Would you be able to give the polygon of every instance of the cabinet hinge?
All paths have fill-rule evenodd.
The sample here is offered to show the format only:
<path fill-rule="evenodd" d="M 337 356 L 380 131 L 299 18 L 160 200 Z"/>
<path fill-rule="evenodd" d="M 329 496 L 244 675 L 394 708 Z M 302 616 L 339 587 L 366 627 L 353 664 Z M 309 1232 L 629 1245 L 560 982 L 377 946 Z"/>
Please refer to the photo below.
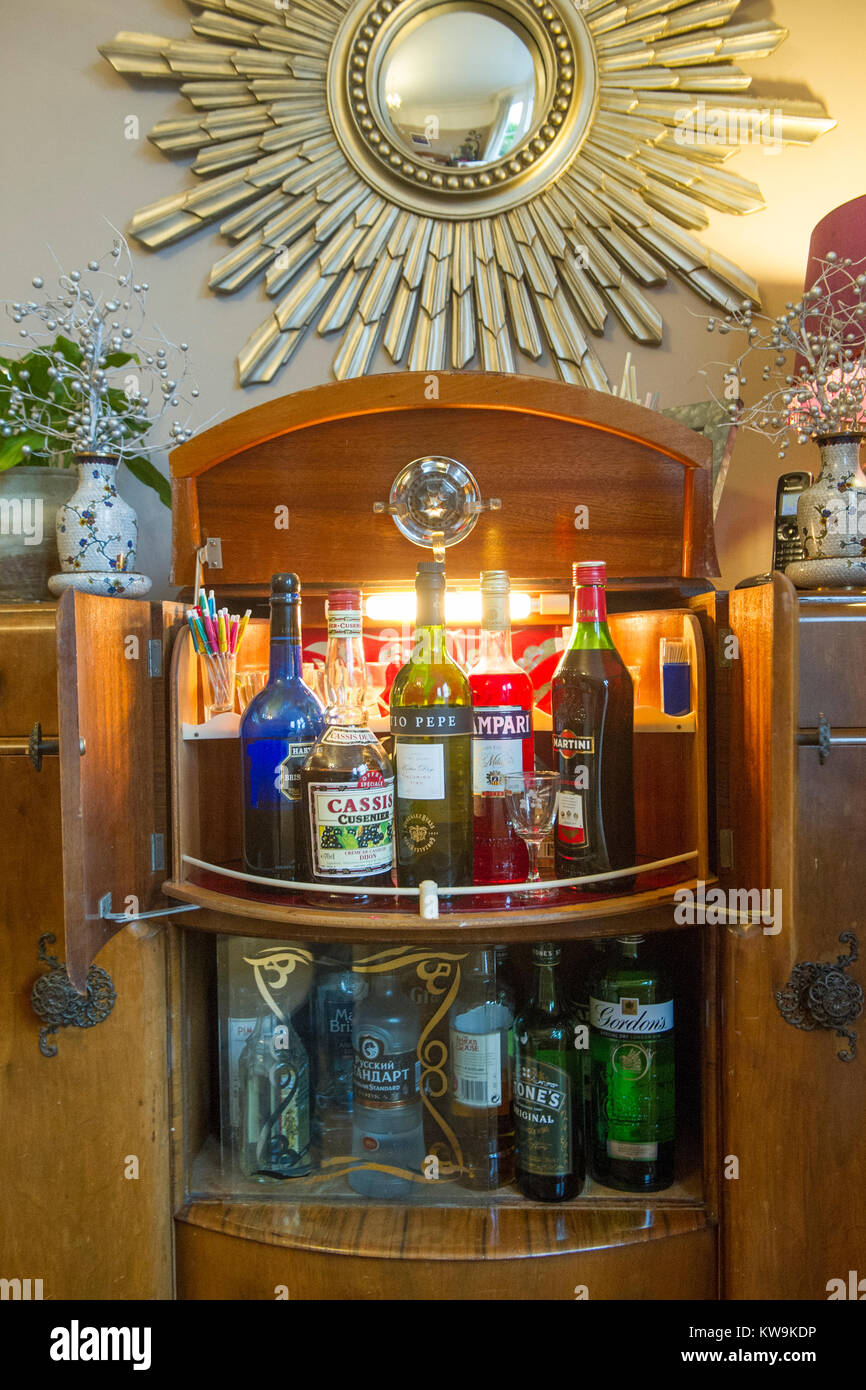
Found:
<path fill-rule="evenodd" d="M 162 871 L 165 870 L 165 838 L 163 834 L 155 832 L 151 834 L 151 868 L 152 872 Z"/>
<path fill-rule="evenodd" d="M 148 673 L 151 678 L 160 678 L 163 674 L 162 651 L 162 643 L 160 639 L 148 639 Z"/>
<path fill-rule="evenodd" d="M 733 832 L 729 829 L 721 829 L 719 832 L 719 864 L 721 869 L 729 870 L 733 868 Z"/>

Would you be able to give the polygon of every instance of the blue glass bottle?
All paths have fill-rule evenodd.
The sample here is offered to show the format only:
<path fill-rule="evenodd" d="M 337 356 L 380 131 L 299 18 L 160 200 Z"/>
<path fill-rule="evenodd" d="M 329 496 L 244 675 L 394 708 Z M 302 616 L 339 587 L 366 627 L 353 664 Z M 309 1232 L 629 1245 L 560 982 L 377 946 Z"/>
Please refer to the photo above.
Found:
<path fill-rule="evenodd" d="M 270 668 L 268 685 L 249 703 L 240 725 L 243 784 L 243 852 L 245 872 L 289 880 L 305 878 L 300 769 L 323 730 L 323 710 L 318 698 L 302 679 L 302 653 L 300 615 L 300 583 L 296 573 L 274 575 L 271 583 Z"/>

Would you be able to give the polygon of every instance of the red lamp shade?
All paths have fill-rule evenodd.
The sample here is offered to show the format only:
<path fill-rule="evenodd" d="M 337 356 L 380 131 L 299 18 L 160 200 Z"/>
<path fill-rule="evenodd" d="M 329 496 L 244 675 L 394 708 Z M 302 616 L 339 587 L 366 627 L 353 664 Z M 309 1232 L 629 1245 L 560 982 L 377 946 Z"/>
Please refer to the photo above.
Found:
<path fill-rule="evenodd" d="M 820 312 L 810 317 L 804 316 L 804 324 L 810 333 L 825 331 L 834 316 L 846 316 L 860 303 L 851 284 L 851 278 L 866 273 L 866 194 L 832 210 L 816 225 L 811 236 L 804 291 L 808 291 L 822 278 L 828 292 L 823 298 Z M 846 344 L 858 356 L 866 345 L 866 317 L 848 322 L 846 329 Z M 829 374 L 829 388 L 850 387 L 862 378 L 862 370 L 859 364 L 849 372 L 837 368 Z M 815 398 L 807 401 L 801 399 L 791 410 L 792 424 L 807 416 L 811 407 L 820 404 Z M 866 401 L 858 411 L 854 402 L 849 425 L 853 430 L 866 425 Z M 797 356 L 794 375 L 804 384 L 810 380 L 810 366 L 803 357 Z M 837 271 L 825 264 L 829 252 L 834 252 L 840 262 L 849 258 L 852 265 Z"/>
<path fill-rule="evenodd" d="M 804 286 L 805 291 L 810 289 L 820 277 L 823 269 L 821 263 L 831 251 L 837 254 L 840 260 L 850 258 L 853 264 L 848 268 L 854 276 L 866 272 L 866 194 L 832 210 L 817 224 L 812 233 Z M 833 294 L 834 307 L 851 310 L 857 302 L 850 293 L 846 295 L 841 284 L 837 293 Z M 833 273 L 827 276 L 830 288 L 833 292 Z M 866 331 L 865 323 L 861 333 L 860 347 Z"/>

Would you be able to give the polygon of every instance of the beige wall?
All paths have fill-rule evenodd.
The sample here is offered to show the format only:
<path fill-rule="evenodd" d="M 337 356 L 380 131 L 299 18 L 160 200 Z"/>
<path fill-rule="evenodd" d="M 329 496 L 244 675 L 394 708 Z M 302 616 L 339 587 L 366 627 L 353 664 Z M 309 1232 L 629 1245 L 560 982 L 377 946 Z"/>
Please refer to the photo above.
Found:
<path fill-rule="evenodd" d="M 67 268 L 102 252 L 110 242 L 105 217 L 122 228 L 134 208 L 183 188 L 190 179 L 183 161 L 169 161 L 147 142 L 124 139 L 124 119 L 137 114 L 143 137 L 159 118 L 188 109 L 169 85 L 135 84 L 118 77 L 99 56 L 96 47 L 122 29 L 188 37 L 190 10 L 178 0 L 0 0 L 3 68 L 0 96 L 4 206 L 0 298 L 22 297 L 34 273 L 50 273 L 49 243 Z M 811 227 L 832 207 L 864 192 L 862 141 L 866 118 L 863 0 L 774 0 L 744 0 L 738 16 L 745 20 L 771 17 L 790 29 L 790 36 L 773 58 L 748 65 L 765 93 L 794 97 L 812 91 L 838 120 L 837 128 L 811 148 L 790 148 L 775 156 L 755 146 L 737 156 L 730 167 L 761 184 L 768 208 L 745 219 L 714 215 L 705 240 L 757 276 L 768 311 L 777 312 L 801 287 Z M 201 419 L 230 416 L 256 403 L 328 380 L 334 344 L 312 335 L 274 386 L 242 390 L 236 385 L 235 353 L 268 312 L 267 300 L 255 285 L 223 302 L 207 290 L 207 272 L 225 244 L 207 232 L 156 256 L 137 252 L 139 274 L 151 283 L 150 311 L 170 340 L 188 340 L 200 390 Z M 771 515 L 777 475 L 784 468 L 816 468 L 815 450 L 794 448 L 783 465 L 772 446 L 754 436 L 740 435 L 716 528 L 724 584 L 768 567 L 771 542 Z M 706 333 L 707 305 L 673 282 L 652 295 L 667 323 L 663 347 L 634 353 L 640 390 L 658 390 L 662 407 L 706 398 L 707 370 L 716 381 L 720 342 Z M 127 475 L 123 490 L 139 511 L 142 525 L 139 566 L 154 576 L 156 595 L 168 592 L 169 521 L 167 511 Z M 598 348 L 612 380 L 618 380 L 630 341 L 614 322 Z M 525 370 L 549 376 L 553 369 L 544 361 Z M 383 354 L 375 370 L 390 369 Z"/>

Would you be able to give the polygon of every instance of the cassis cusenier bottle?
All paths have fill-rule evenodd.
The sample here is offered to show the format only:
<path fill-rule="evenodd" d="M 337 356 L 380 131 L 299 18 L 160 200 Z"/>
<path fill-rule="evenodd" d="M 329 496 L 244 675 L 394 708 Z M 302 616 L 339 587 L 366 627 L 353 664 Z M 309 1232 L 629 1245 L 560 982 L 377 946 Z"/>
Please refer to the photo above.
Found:
<path fill-rule="evenodd" d="M 419 562 L 416 580 L 417 610 L 414 647 L 409 661 L 401 668 L 393 682 L 390 700 L 390 727 L 395 740 L 396 792 L 395 828 L 398 884 L 416 887 L 428 879 L 443 885 L 469 885 L 473 875 L 473 813 L 471 767 L 473 726 L 469 678 L 446 650 L 444 566 L 437 562 Z"/>
<path fill-rule="evenodd" d="M 557 974 L 561 956 L 560 946 L 543 942 L 533 947 L 534 985 L 531 997 L 514 1022 L 513 1110 L 515 1126 L 515 1178 L 520 1191 L 527 1197 L 543 1201 L 564 1201 L 580 1193 L 585 1181 L 585 1161 L 581 1063 L 575 1047 L 574 1020 L 565 1001 Z"/>
<path fill-rule="evenodd" d="M 583 562 L 573 565 L 575 589 L 574 622 L 569 642 L 552 680 L 553 747 L 562 783 L 554 832 L 556 878 L 567 878 L 629 868 L 635 861 L 633 750 L 634 699 L 631 675 L 614 645 L 607 622 L 604 563 Z M 624 880 L 612 880 L 608 891 L 624 891 Z M 592 885 L 593 893 L 606 888 L 604 882 Z"/>
<path fill-rule="evenodd" d="M 296 573 L 274 575 L 271 585 L 270 665 L 268 685 L 251 701 L 240 722 L 243 786 L 243 859 L 246 872 L 281 879 L 300 879 L 304 868 L 301 769 L 323 729 L 323 707 L 302 678 L 302 656 L 300 614 L 300 583 Z"/>
<path fill-rule="evenodd" d="M 365 703 L 366 673 L 362 635 L 362 598 L 360 590 L 333 590 L 328 597 L 328 646 L 324 683 L 328 703 L 325 712 L 325 729 L 301 771 L 301 783 L 307 865 L 306 877 L 316 884 L 366 887 L 391 885 L 393 842 L 394 778 L 391 764 L 380 741 L 368 725 Z M 330 894 L 337 906 L 370 899 L 361 894 Z"/>
<path fill-rule="evenodd" d="M 591 1110 L 590 1165 L 593 1177 L 605 1186 L 628 1191 L 659 1191 L 672 1185 L 674 1174 L 675 1114 L 674 1006 L 672 986 L 666 971 L 655 962 L 641 935 L 618 938 L 614 953 L 599 965 L 590 982 L 590 1106 Z"/>
<path fill-rule="evenodd" d="M 512 657 L 509 575 L 504 571 L 486 571 L 481 574 L 482 618 L 479 640 L 479 655 L 470 672 L 473 714 L 474 879 L 479 884 L 526 881 L 528 870 L 527 847 L 510 823 L 506 812 L 505 780 L 508 775 L 534 769 L 532 712 L 533 689 L 530 677 Z"/>

